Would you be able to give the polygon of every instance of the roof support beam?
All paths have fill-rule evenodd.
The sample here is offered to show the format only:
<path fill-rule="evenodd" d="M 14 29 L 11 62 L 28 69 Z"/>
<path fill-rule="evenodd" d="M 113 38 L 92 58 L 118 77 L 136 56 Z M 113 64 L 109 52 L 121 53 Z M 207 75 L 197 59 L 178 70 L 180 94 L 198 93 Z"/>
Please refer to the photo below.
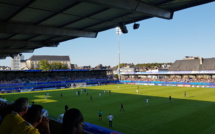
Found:
<path fill-rule="evenodd" d="M 29 0 L 28 2 L 17 11 L 15 13 L 8 17 L 6 21 L 8 21 L 21 12 L 26 8 L 36 1 L 37 0 Z"/>
<path fill-rule="evenodd" d="M 66 24 L 59 26 L 62 27 L 63 27 L 71 24 L 82 20 L 87 18 L 91 18 L 90 17 L 95 15 L 98 14 L 99 14 L 108 10 L 109 10 L 109 8 L 106 8 L 102 9 L 96 12 L 89 14 L 88 15 L 74 21 L 72 21 Z"/>
<path fill-rule="evenodd" d="M 130 11 L 135 13 L 139 13 L 154 17 L 157 17 L 167 19 L 172 19 L 173 17 L 173 12 L 168 10 L 157 7 L 152 5 L 146 4 L 136 0 L 82 0 L 82 1 L 95 3 L 109 7 L 113 8 L 117 8 Z"/>
<path fill-rule="evenodd" d="M 19 53 L 32 53 L 35 51 L 32 49 L 0 49 L 0 53 L 3 54 L 13 54 L 16 53 L 14 54 Z"/>
<path fill-rule="evenodd" d="M 4 49 L 4 45 L 5 46 L 7 46 L 6 50 L 7 49 L 9 50 L 15 48 L 20 49 L 31 48 L 29 49 L 34 48 L 49 47 L 53 47 L 51 46 L 55 47 L 59 45 L 59 43 L 57 42 L 36 42 L 22 41 L 12 40 L 14 41 L 10 40 L 0 40 L 0 49 Z M 1 47 L 2 45 L 3 47 Z"/>
<path fill-rule="evenodd" d="M 10 55 L 7 54 L 1 54 L 0 57 L 0 59 L 7 59 L 5 58 Z"/>
<path fill-rule="evenodd" d="M 75 37 L 83 37 L 96 38 L 98 32 L 91 32 L 78 30 L 74 30 L 58 28 L 47 27 L 31 25 L 27 24 L 8 23 L 7 23 L 0 23 L 0 32 L 2 33 L 19 34 L 33 34 L 50 35 L 62 36 Z"/>
<path fill-rule="evenodd" d="M 79 3 L 80 5 L 80 0 L 79 2 L 75 1 L 77 2 L 73 1 L 75 2 L 71 3 L 73 4 L 66 7 L 65 8 L 60 10 L 45 18 L 41 20 L 34 24 L 36 24 L 36 25 L 41 23 L 42 22 L 51 18 L 61 13 L 62 13 L 67 10 L 78 5 Z"/>

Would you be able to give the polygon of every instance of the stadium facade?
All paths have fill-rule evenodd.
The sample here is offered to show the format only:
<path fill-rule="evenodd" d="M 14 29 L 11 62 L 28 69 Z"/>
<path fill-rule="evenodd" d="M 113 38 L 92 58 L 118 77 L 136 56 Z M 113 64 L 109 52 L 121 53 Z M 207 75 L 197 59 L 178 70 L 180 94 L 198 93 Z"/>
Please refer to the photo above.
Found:
<path fill-rule="evenodd" d="M 195 57 L 187 56 L 184 59 L 180 60 L 176 60 L 168 70 L 161 70 L 159 69 L 155 70 L 151 70 L 144 72 L 140 72 L 130 71 L 124 72 L 126 71 L 121 72 L 122 79 L 133 78 L 158 78 L 156 79 L 165 78 L 163 77 L 168 78 L 201 78 L 210 79 L 215 78 L 215 58 L 207 58 Z"/>

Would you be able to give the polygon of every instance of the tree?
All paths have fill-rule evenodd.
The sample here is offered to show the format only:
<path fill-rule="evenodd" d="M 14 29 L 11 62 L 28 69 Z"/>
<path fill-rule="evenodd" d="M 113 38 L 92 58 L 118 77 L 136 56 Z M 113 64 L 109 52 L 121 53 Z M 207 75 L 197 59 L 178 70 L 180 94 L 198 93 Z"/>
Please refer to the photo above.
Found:
<path fill-rule="evenodd" d="M 128 65 L 125 63 L 121 63 L 120 66 L 120 68 L 125 67 L 125 65 Z M 118 68 L 118 65 L 116 65 L 116 68 Z"/>
<path fill-rule="evenodd" d="M 53 62 L 51 65 L 51 69 L 68 69 L 68 67 L 60 62 Z"/>
<path fill-rule="evenodd" d="M 43 60 L 39 61 L 39 69 L 46 71 L 53 69 L 68 69 L 68 67 L 60 62 L 54 62 L 50 64 L 48 61 L 49 60 Z"/>
<path fill-rule="evenodd" d="M 118 74 L 114 74 L 114 78 L 118 79 Z"/>
<path fill-rule="evenodd" d="M 39 61 L 38 65 L 39 63 L 39 69 L 46 71 L 50 70 L 51 69 L 51 65 L 49 64 L 48 60 L 44 59 L 46 60 L 43 60 Z"/>

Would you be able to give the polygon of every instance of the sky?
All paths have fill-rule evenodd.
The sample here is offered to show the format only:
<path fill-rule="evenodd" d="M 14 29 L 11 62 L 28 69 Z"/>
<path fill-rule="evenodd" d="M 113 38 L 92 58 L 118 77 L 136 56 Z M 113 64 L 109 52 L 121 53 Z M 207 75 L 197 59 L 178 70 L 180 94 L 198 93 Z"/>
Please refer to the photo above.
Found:
<path fill-rule="evenodd" d="M 70 56 L 71 64 L 76 64 L 79 66 L 91 65 L 89 66 L 94 67 L 99 64 L 106 65 L 110 65 L 112 67 L 118 65 L 118 45 L 120 45 L 120 63 L 131 63 L 135 64 L 144 63 L 161 63 L 174 62 L 182 59 L 186 56 L 197 56 L 205 58 L 210 58 L 215 57 L 215 2 L 210 3 L 194 7 L 178 11 L 174 13 L 173 19 L 169 20 L 158 18 L 153 18 L 137 22 L 141 25 L 138 30 L 133 30 L 133 24 L 127 25 L 128 33 L 126 34 L 116 35 L 116 30 L 115 28 L 102 32 L 98 34 L 97 38 L 79 38 L 72 40 L 61 42 L 58 47 L 44 47 L 36 50 L 32 53 L 23 53 L 26 59 L 30 58 L 33 55 L 49 55 Z M 10 66 L 11 58 L 9 57 L 0 61 L 0 66 Z"/>

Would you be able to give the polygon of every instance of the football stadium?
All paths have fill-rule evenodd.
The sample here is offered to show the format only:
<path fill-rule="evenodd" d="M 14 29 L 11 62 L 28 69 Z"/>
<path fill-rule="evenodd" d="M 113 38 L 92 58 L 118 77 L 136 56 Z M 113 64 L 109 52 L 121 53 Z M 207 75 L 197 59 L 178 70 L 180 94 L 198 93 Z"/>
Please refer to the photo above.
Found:
<path fill-rule="evenodd" d="M 0 134 L 83 134 L 190 134 L 215 134 L 215 120 L 214 116 L 215 104 L 215 58 L 207 58 L 186 56 L 184 59 L 175 61 L 168 69 L 148 69 L 143 71 L 139 68 L 120 68 L 120 53 L 119 55 L 119 63 L 116 76 L 114 77 L 113 69 L 103 68 L 90 68 L 75 69 L 71 68 L 63 69 L 56 69 L 57 64 L 45 70 L 38 68 L 39 60 L 36 61 L 37 56 L 33 56 L 26 62 L 29 66 L 22 70 L 0 70 Z M 173 18 L 174 12 L 214 2 L 214 0 L 142 0 L 76 0 L 72 1 L 68 0 L 55 0 L 51 1 L 29 0 L 2 0 L 0 3 L 0 27 L 0 60 L 10 56 L 16 63 L 16 55 L 20 56 L 24 53 L 31 53 L 35 50 L 44 47 L 56 47 L 62 42 L 79 38 L 79 37 L 92 38 L 96 38 L 99 32 L 101 32 L 118 27 L 123 34 L 128 33 L 126 25 L 134 23 L 133 30 L 140 28 L 138 21 L 142 21 L 156 17 L 156 18 L 169 20 Z M 63 61 L 63 65 L 71 65 L 70 60 Z M 54 57 L 49 56 L 50 60 Z"/>
<path fill-rule="evenodd" d="M 161 134 L 172 133 L 195 133 L 199 134 L 206 133 L 215 133 L 214 123 L 215 119 L 213 118 L 215 101 L 215 85 L 214 81 L 215 71 L 209 71 L 212 64 L 208 64 L 215 58 L 204 59 L 190 58 L 189 59 L 177 60 L 169 70 L 176 68 L 180 71 L 141 72 L 125 72 L 121 74 L 121 80 L 115 80 L 111 77 L 105 74 L 110 70 L 61 70 L 43 71 L 39 70 L 15 71 L 7 71 L 1 72 L 2 82 L 8 84 L 1 84 L 1 100 L 10 104 L 20 97 L 28 97 L 30 105 L 38 104 L 43 106 L 46 111 L 46 115 L 52 122 L 50 128 L 53 133 L 59 131 L 54 126 L 60 126 L 65 110 L 66 105 L 70 108 L 77 108 L 83 113 L 85 126 L 84 127 L 85 133 L 136 133 L 140 134 L 144 133 L 148 134 L 157 133 Z M 112 127 L 110 127 L 107 118 L 109 114 L 113 115 Z M 184 68 L 193 70 L 197 67 L 205 66 L 201 70 L 197 69 L 194 71 L 184 71 Z M 102 111 L 102 118 L 99 118 L 99 111 Z M 4 114 L 5 110 L 1 110 L 1 114 Z M 6 105 L 2 101 L 2 106 Z"/>

